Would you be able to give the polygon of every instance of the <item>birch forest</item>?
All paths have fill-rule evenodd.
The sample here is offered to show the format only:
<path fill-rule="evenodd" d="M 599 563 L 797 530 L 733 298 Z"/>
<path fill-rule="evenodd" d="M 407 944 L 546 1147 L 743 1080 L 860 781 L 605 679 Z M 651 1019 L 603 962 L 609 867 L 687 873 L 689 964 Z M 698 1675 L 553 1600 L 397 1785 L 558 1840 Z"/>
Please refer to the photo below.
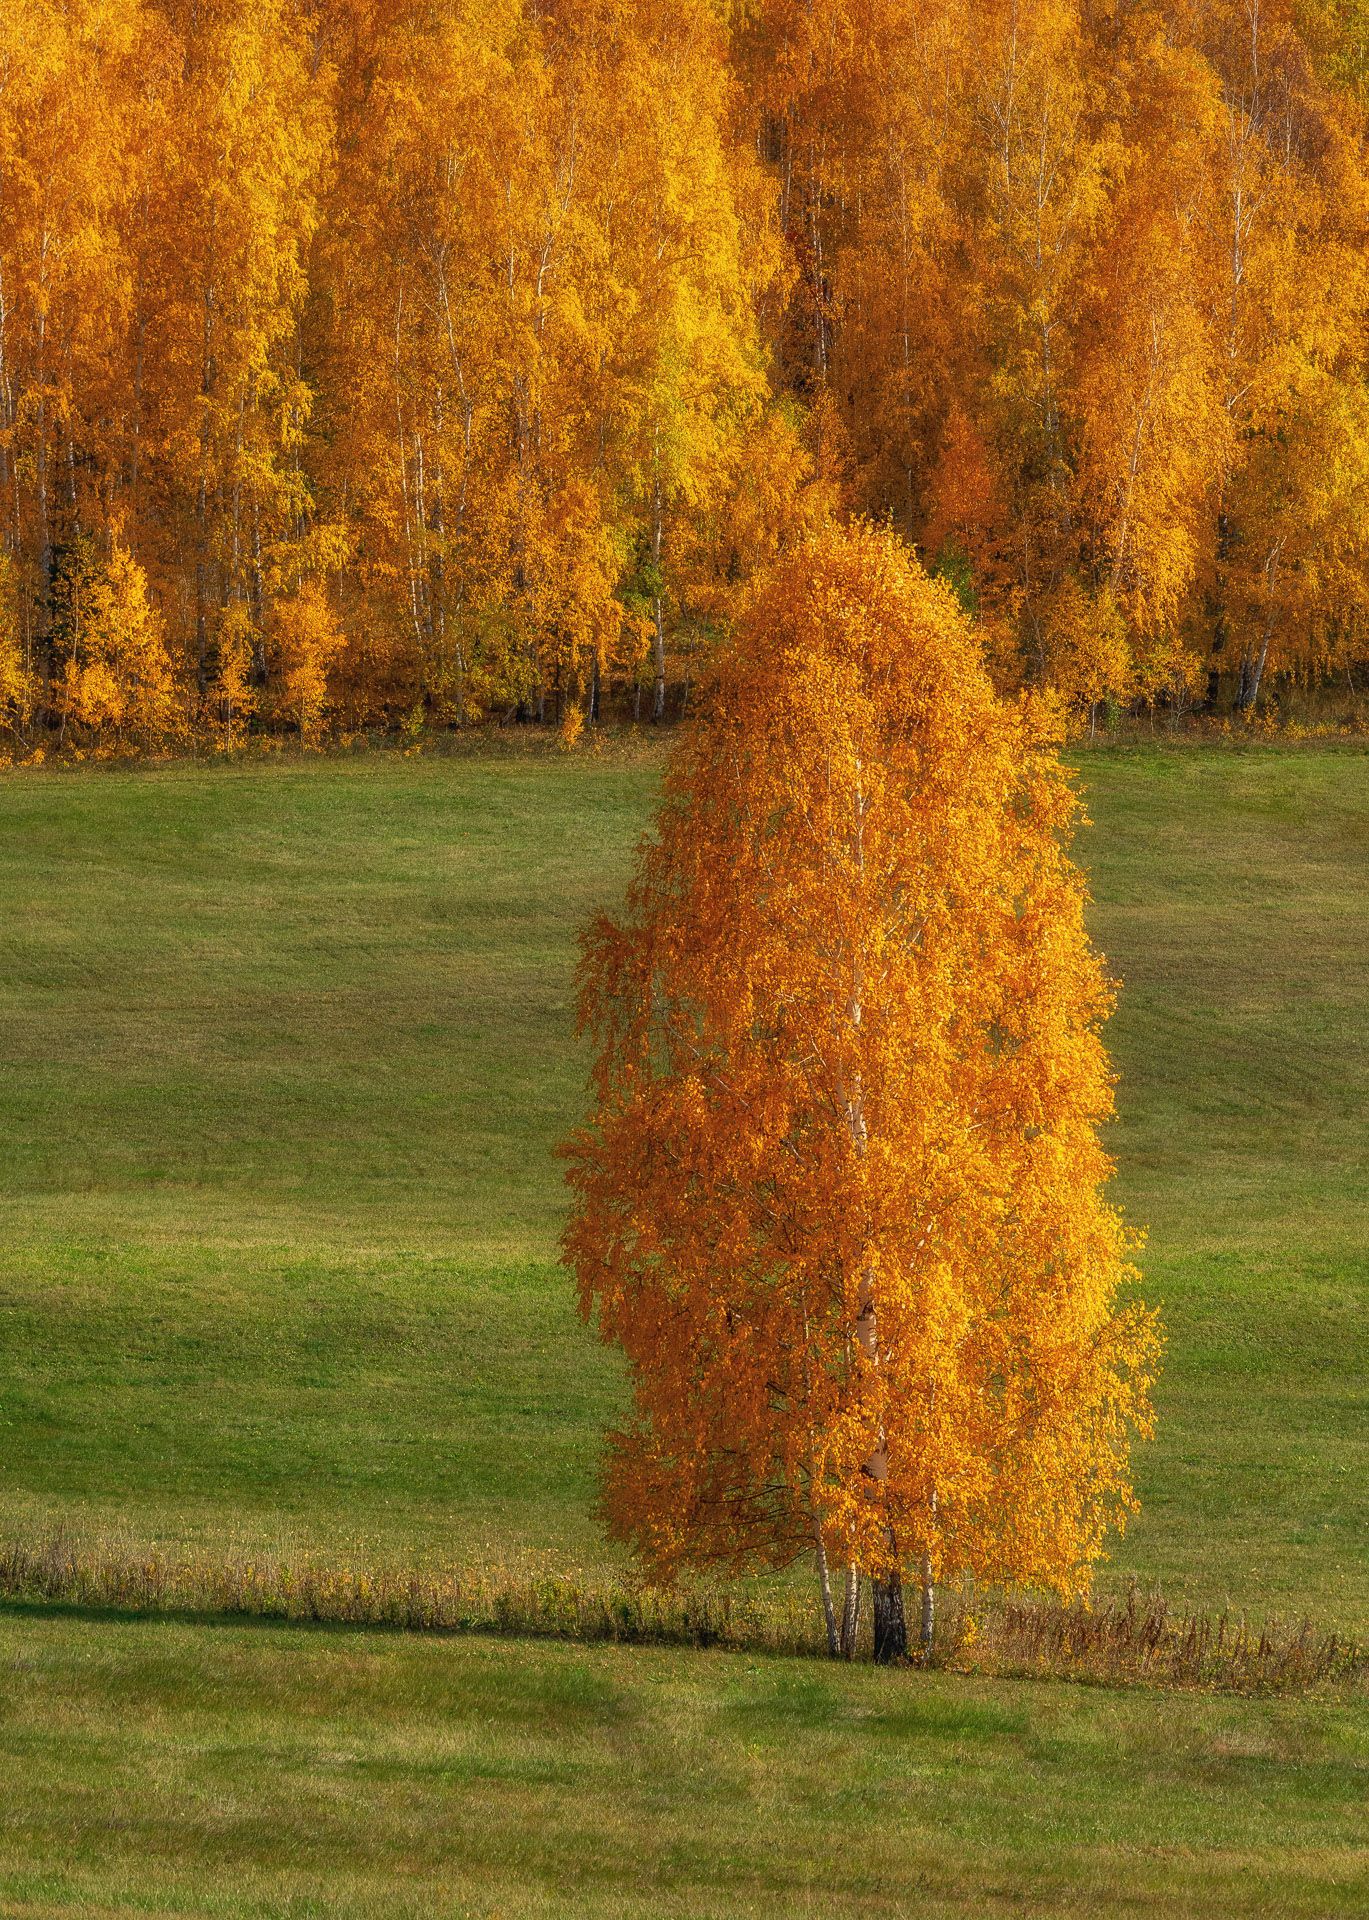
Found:
<path fill-rule="evenodd" d="M 240 745 L 252 735 L 324 740 L 516 720 L 558 726 L 569 740 L 601 720 L 674 720 L 760 568 L 826 525 L 859 517 L 893 527 L 977 616 L 997 683 L 1053 687 L 1081 722 L 1104 708 L 1229 716 L 1275 708 L 1284 690 L 1369 678 L 1369 313 L 1366 0 L 344 0 L 18 0 L 0 13 L 0 751 L 14 758 Z"/>

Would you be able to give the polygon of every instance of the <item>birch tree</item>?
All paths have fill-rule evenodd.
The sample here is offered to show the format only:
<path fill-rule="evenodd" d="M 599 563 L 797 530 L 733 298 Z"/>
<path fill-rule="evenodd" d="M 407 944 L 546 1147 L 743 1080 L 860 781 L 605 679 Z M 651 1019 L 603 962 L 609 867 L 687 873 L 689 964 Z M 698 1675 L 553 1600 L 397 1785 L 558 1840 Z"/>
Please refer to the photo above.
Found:
<path fill-rule="evenodd" d="M 609 1529 L 667 1578 L 685 1566 L 778 1566 L 813 1555 L 833 1652 L 851 1652 L 861 1582 L 873 1582 L 877 1658 L 905 1652 L 904 1582 L 920 1588 L 920 1641 L 931 1640 L 935 1584 L 964 1574 L 1076 1592 L 1134 1502 L 1127 1473 L 1130 1436 L 1147 1431 L 1157 1331 L 1143 1307 L 1118 1303 L 1131 1278 L 1125 1229 L 1103 1192 L 1111 1168 L 1097 1131 L 1112 1109 L 1111 1074 L 1099 1032 L 1113 993 L 1083 927 L 1084 885 L 1063 847 L 1077 803 L 1032 708 L 995 697 L 966 619 L 893 536 L 859 528 L 824 534 L 765 578 L 722 661 L 706 709 L 672 757 L 655 838 L 644 849 L 622 919 L 599 918 L 585 938 L 579 1015 L 594 1042 L 593 1113 L 567 1147 L 574 1206 L 564 1242 L 584 1313 L 630 1362 L 633 1412 L 610 1440 L 604 1499 Z M 840 1619 L 833 1570 L 846 1570 Z"/>

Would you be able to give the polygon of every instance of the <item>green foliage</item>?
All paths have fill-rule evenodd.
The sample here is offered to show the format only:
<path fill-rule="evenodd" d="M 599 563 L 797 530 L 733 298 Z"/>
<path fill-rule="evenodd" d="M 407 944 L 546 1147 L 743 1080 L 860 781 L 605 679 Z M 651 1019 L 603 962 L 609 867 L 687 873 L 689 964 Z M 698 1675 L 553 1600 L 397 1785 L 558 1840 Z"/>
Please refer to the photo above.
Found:
<path fill-rule="evenodd" d="M 951 589 L 963 611 L 973 619 L 979 612 L 979 599 L 975 588 L 973 562 L 968 552 L 953 536 L 948 536 L 942 544 L 931 570 L 934 577 L 942 581 Z"/>

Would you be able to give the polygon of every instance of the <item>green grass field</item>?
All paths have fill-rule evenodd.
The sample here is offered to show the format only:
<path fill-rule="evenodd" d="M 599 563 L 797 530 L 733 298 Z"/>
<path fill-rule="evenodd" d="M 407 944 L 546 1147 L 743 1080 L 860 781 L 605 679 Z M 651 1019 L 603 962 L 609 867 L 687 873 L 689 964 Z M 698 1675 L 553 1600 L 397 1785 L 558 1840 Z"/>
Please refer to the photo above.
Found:
<path fill-rule="evenodd" d="M 573 932 L 593 905 L 616 899 L 657 778 L 653 756 L 626 748 L 597 759 L 524 752 L 7 776 L 0 786 L 0 1524 L 117 1530 L 164 1543 L 593 1569 L 608 1563 L 591 1511 L 598 1434 L 622 1393 L 617 1367 L 578 1324 L 553 1253 L 561 1200 L 551 1146 L 576 1114 L 583 1062 L 568 1035 Z M 790 1913 L 794 1912 L 1340 1914 L 1369 1909 L 1369 1728 L 1353 1706 L 1166 1698 L 691 1655 L 104 1620 L 11 1607 L 0 1619 L 0 1913 Z M 1114 1026 L 1121 1198 L 1150 1234 L 1144 1285 L 1170 1330 L 1157 1441 L 1137 1459 L 1144 1512 L 1103 1578 L 1157 1580 L 1176 1602 L 1283 1613 L 1369 1633 L 1369 1171 L 1369 757 L 1352 750 L 1099 749 L 1082 755 L 1096 934 L 1126 986 Z"/>
<path fill-rule="evenodd" d="M 437 1643 L 370 1634 L 134 1622 L 9 1622 L 3 1652 L 24 1648 L 6 1681 L 4 1797 L 0 1800 L 0 1913 L 34 1915 L 414 1916 L 776 1916 L 1192 1915 L 1212 1920 L 1364 1913 L 1369 1727 L 1346 1707 L 1105 1692 L 1050 1683 L 1009 1684 L 707 1654 L 487 1642 Z"/>

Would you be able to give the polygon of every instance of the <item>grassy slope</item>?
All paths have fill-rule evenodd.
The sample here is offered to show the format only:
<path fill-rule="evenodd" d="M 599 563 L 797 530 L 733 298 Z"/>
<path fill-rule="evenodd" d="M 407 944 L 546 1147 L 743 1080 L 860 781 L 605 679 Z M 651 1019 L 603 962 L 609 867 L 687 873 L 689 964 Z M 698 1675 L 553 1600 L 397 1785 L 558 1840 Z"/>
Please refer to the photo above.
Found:
<path fill-rule="evenodd" d="M 560 1186 L 549 1149 L 575 1113 L 581 1064 L 567 1037 L 573 931 L 593 904 L 616 896 L 655 781 L 652 761 L 513 756 L 9 778 L 0 789 L 0 1141 L 0 1300 L 5 1308 L 3 1493 L 11 1510 L 81 1514 L 165 1537 L 362 1541 L 385 1553 L 600 1556 L 590 1510 L 597 1433 L 618 1392 L 614 1365 L 576 1324 L 553 1255 Z M 1146 1292 L 1162 1302 L 1172 1335 L 1158 1442 L 1139 1463 L 1146 1507 L 1121 1559 L 1186 1598 L 1311 1609 L 1340 1626 L 1369 1629 L 1364 1282 L 1368 1218 L 1362 1113 L 1369 1107 L 1369 940 L 1365 936 L 1369 764 L 1357 753 L 1129 752 L 1087 757 L 1097 932 L 1127 986 L 1112 1034 L 1122 1076 L 1118 1149 L 1126 1204 L 1151 1230 Z"/>
<path fill-rule="evenodd" d="M 551 1256 L 559 1198 L 547 1151 L 576 1108 L 580 1066 L 566 1040 L 571 932 L 591 904 L 615 895 L 655 780 L 650 760 L 493 757 L 8 778 L 0 789 L 0 1326 L 0 1511 L 22 1519 L 69 1515 L 174 1539 L 359 1543 L 389 1555 L 602 1558 L 590 1513 L 595 1438 L 619 1391 L 614 1367 L 577 1326 Z M 875 1678 L 706 1658 L 100 1623 L 0 1618 L 0 1910 L 74 1912 L 52 1861 L 71 1845 L 96 1911 L 123 1910 L 121 1887 L 181 1911 L 281 1913 L 328 1869 L 327 1912 L 412 1910 L 386 1881 L 399 1858 L 414 1870 L 413 1911 L 494 1912 L 500 1883 L 520 1914 L 558 1874 L 585 1876 L 583 1895 L 545 1911 L 797 1912 L 816 1860 L 869 1912 L 918 1888 L 919 1911 L 990 1912 L 1030 1896 L 1032 1911 L 1352 1913 L 1363 1900 L 1364 1727 L 1340 1710 L 908 1681 L 892 1705 Z M 1086 757 L 1097 931 L 1128 987 L 1112 1035 L 1123 1077 L 1117 1146 L 1128 1207 L 1152 1226 L 1146 1284 L 1171 1326 L 1160 1438 L 1139 1462 L 1146 1508 L 1120 1559 L 1188 1599 L 1296 1606 L 1362 1632 L 1369 1625 L 1364 1424 L 1369 791 L 1360 754 L 1129 751 Z M 866 1861 L 847 1857 L 881 1792 L 898 1810 Z M 150 1797 L 143 1828 L 123 1789 L 137 1779 Z M 793 1836 L 776 1837 L 778 1806 L 798 1810 Z"/>
<path fill-rule="evenodd" d="M 1102 1693 L 1052 1684 L 990 1684 L 718 1655 L 423 1640 L 299 1630 L 0 1618 L 0 1657 L 23 1652 L 5 1690 L 0 1735 L 0 1914 L 103 1916 L 131 1911 L 280 1920 L 282 1916 L 562 1916 L 885 1915 L 1163 1915 L 1300 1920 L 1363 1913 L 1369 1878 L 1364 1824 L 1369 1728 L 1345 1706 Z"/>
<path fill-rule="evenodd" d="M 567 1040 L 573 931 L 590 901 L 616 891 L 653 782 L 649 767 L 602 770 L 519 758 L 55 779 L 5 786 L 0 918 L 5 1050 L 15 1069 L 2 1084 L 3 1282 L 14 1337 L 7 1341 L 7 1487 L 38 1509 L 79 1510 L 163 1535 L 362 1539 L 382 1549 L 512 1553 L 548 1539 L 593 1553 L 588 1507 L 598 1429 L 613 1395 L 613 1369 L 577 1325 L 553 1253 L 561 1190 L 549 1149 L 577 1099 L 581 1064 Z"/>
<path fill-rule="evenodd" d="M 1120 1560 L 1179 1595 L 1314 1612 L 1364 1633 L 1369 1627 L 1369 1254 L 1369 761 L 1355 753 L 1178 753 L 1091 755 L 1082 764 L 1095 824 L 1082 843 L 1097 898 L 1094 927 L 1126 985 L 1111 1034 L 1120 1074 L 1119 1189 L 1132 1217 L 1149 1225 L 1145 1293 L 1163 1306 L 1170 1336 L 1158 1441 L 1139 1461 L 1144 1510 Z"/>

